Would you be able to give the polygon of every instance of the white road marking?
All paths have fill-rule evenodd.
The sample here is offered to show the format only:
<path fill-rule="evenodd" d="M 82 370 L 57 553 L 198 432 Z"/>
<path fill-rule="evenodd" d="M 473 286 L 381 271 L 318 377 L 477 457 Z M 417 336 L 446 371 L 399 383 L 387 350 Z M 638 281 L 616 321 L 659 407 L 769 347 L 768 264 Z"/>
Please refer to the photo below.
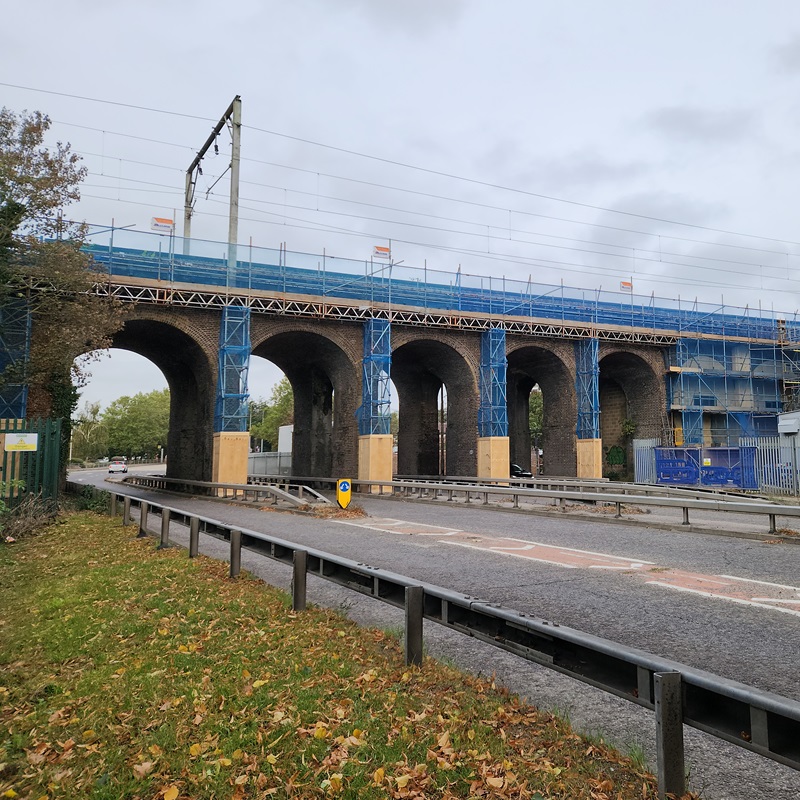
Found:
<path fill-rule="evenodd" d="M 528 555 L 523 556 L 511 550 L 494 550 L 493 552 L 502 555 L 516 556 L 527 560 L 550 564 L 569 569 L 578 569 L 577 565 L 567 564 L 557 561 L 549 560 Z M 470 544 L 465 542 L 451 541 L 446 541 L 442 543 L 486 552 L 488 548 Z"/>
<path fill-rule="evenodd" d="M 734 603 L 762 609 L 767 608 L 800 617 L 800 611 L 798 611 L 778 606 L 769 606 L 740 598 L 736 598 L 720 594 L 717 594 L 687 587 L 679 586 L 659 581 L 647 581 L 646 584 L 660 586 L 678 591 L 687 592 L 714 599 L 718 599 Z"/>
<path fill-rule="evenodd" d="M 733 580 L 759 584 L 784 589 L 788 589 L 800 593 L 800 587 L 791 586 L 787 585 L 769 582 L 760 580 L 744 578 L 742 577 L 727 575 L 721 575 L 718 577 L 727 578 Z"/>

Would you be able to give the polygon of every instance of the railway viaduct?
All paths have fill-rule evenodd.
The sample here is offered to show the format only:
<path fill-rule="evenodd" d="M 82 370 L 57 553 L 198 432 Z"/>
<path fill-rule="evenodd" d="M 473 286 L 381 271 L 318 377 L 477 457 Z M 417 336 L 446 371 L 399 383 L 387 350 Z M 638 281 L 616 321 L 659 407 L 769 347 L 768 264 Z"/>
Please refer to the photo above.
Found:
<path fill-rule="evenodd" d="M 393 276 L 390 268 L 317 256 L 315 264 L 283 252 L 239 253 L 233 271 L 225 259 L 162 252 L 142 233 L 134 249 L 113 243 L 86 247 L 107 275 L 96 289 L 135 305 L 112 345 L 146 357 L 162 370 L 171 391 L 168 475 L 193 480 L 244 481 L 250 440 L 247 425 L 247 368 L 251 355 L 267 358 L 285 373 L 294 391 L 293 474 L 307 476 L 391 479 L 393 441 L 389 431 L 390 380 L 397 392 L 400 423 L 397 444 L 398 474 L 508 477 L 509 462 L 530 466 L 529 397 L 534 385 L 541 389 L 544 412 L 542 438 L 546 475 L 600 477 L 609 447 L 625 447 L 632 426 L 638 438 L 704 440 L 712 413 L 735 419 L 745 433 L 751 433 L 760 410 L 773 419 L 781 407 L 780 340 L 794 324 L 779 320 L 666 309 L 627 300 L 555 295 L 552 287 L 508 288 L 505 279 L 475 279 L 468 286 L 460 274 Z M 704 373 L 715 373 L 726 387 L 748 381 L 749 391 L 717 397 Z M 446 447 L 443 440 L 438 398 L 443 388 L 446 394 Z M 772 357 L 755 367 L 756 354 L 769 351 Z M 700 351 L 709 342 L 723 354 Z"/>
<path fill-rule="evenodd" d="M 438 327 L 391 323 L 390 375 L 398 394 L 400 424 L 397 445 L 397 469 L 399 474 L 436 475 L 441 470 L 438 395 L 443 386 L 447 393 L 446 475 L 490 475 L 479 463 L 480 440 L 508 439 L 493 472 L 508 470 L 509 460 L 530 467 L 529 394 L 536 383 L 542 391 L 544 408 L 543 441 L 548 475 L 578 475 L 578 380 L 575 342 L 556 336 L 506 335 L 505 344 L 507 363 L 506 395 L 508 424 L 506 436 L 480 436 L 481 339 L 487 333 L 461 328 L 457 319 Z M 385 435 L 360 432 L 357 414 L 364 398 L 365 322 L 299 315 L 253 313 L 250 319 L 250 353 L 270 360 L 283 371 L 294 389 L 294 474 L 323 477 L 365 474 L 363 438 Z M 112 344 L 150 359 L 165 375 L 171 394 L 168 473 L 175 476 L 208 481 L 214 473 L 214 413 L 220 374 L 220 332 L 223 310 L 139 301 Z M 622 421 L 628 417 L 637 421 L 637 435 L 662 437 L 666 407 L 664 346 L 608 341 L 597 347 L 597 383 L 602 435 L 587 438 L 613 444 L 622 441 Z"/>

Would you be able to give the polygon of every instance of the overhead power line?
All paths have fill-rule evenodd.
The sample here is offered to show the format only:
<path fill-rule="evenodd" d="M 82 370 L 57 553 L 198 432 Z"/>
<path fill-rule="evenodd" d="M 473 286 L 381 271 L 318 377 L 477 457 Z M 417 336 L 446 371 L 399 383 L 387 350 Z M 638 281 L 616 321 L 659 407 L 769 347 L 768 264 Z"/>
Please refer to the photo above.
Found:
<path fill-rule="evenodd" d="M 523 196 L 531 197 L 607 213 L 618 214 L 634 218 L 733 236 L 756 239 L 778 243 L 786 240 L 690 223 L 604 206 L 597 205 L 507 186 L 408 163 L 276 131 L 249 125 L 242 125 L 246 129 L 273 136 L 381 163 L 482 187 L 505 191 Z M 0 82 L 0 86 L 41 93 L 98 103 L 207 122 L 215 122 L 210 118 L 169 110 L 161 109 L 80 95 Z"/>

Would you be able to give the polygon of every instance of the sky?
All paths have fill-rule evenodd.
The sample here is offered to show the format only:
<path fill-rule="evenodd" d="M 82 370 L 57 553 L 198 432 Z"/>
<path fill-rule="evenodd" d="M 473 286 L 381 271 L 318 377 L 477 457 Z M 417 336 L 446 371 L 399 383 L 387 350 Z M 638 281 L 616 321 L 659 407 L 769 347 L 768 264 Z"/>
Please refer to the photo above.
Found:
<path fill-rule="evenodd" d="M 636 295 L 795 315 L 800 304 L 800 238 L 795 197 L 800 178 L 800 5 L 793 0 L 723 1 L 572 0 L 565 3 L 525 0 L 240 0 L 236 3 L 87 0 L 77 4 L 39 0 L 4 8 L 0 39 L 0 104 L 14 111 L 41 110 L 53 119 L 49 141 L 70 142 L 88 169 L 80 202 L 64 211 L 70 218 L 147 233 L 153 216 L 175 218 L 181 234 L 186 169 L 236 94 L 243 98 L 239 243 L 267 248 L 368 260 L 374 246 L 391 246 L 392 259 L 406 266 L 591 290 L 616 291 L 628 280 Z M 227 240 L 230 135 L 223 129 L 197 180 L 192 236 L 218 243 Z M 81 400 L 106 404 L 120 396 L 166 386 L 158 369 L 134 354 L 114 350 L 94 364 Z M 254 358 L 250 373 L 251 397 L 266 399 L 281 373 L 269 363 Z"/>

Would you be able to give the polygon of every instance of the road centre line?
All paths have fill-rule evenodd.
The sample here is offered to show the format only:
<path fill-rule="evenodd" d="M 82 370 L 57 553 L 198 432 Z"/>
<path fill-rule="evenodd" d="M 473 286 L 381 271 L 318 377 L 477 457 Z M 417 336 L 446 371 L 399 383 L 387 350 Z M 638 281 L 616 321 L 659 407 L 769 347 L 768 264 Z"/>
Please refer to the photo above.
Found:
<path fill-rule="evenodd" d="M 507 537 L 507 541 L 514 541 L 523 542 L 535 546 L 551 548 L 572 553 L 577 553 L 621 560 L 644 565 L 653 565 L 656 563 L 639 559 L 633 560 L 622 557 L 609 555 L 609 554 L 558 545 L 553 545 L 525 540 L 517 538 Z"/>
<path fill-rule="evenodd" d="M 485 553 L 504 555 L 568 569 L 589 569 L 622 572 L 641 576 L 647 584 L 763 609 L 772 609 L 800 617 L 800 611 L 794 608 L 800 605 L 800 588 L 777 583 L 728 575 L 704 575 L 668 567 L 661 567 L 650 561 L 629 559 L 599 552 L 542 543 L 514 537 L 491 537 L 465 531 L 392 519 L 375 519 L 368 521 L 334 520 L 341 523 L 396 535 L 437 536 L 441 544 L 449 544 Z M 762 593 L 775 592 L 775 597 L 751 597 L 754 584 L 762 587 Z M 650 577 L 653 572 L 663 572 L 663 576 L 657 579 Z M 792 597 L 779 597 L 790 592 Z"/>
<path fill-rule="evenodd" d="M 768 598 L 754 597 L 750 599 L 754 602 L 782 603 L 791 604 L 800 604 L 800 598 L 794 599 Z"/>
<path fill-rule="evenodd" d="M 793 586 L 747 578 L 722 574 L 718 577 L 726 578 L 732 580 L 753 583 L 783 589 L 800 592 L 800 588 Z"/>
<path fill-rule="evenodd" d="M 567 564 L 563 562 L 555 561 L 529 555 L 523 556 L 513 551 L 499 550 L 494 550 L 500 554 L 504 554 L 539 562 L 553 565 L 568 569 L 577 569 L 578 565 Z M 487 548 L 465 542 L 455 541 L 449 540 L 442 543 L 485 552 Z"/>
<path fill-rule="evenodd" d="M 675 590 L 699 595 L 714 599 L 719 599 L 738 604 L 745 605 L 762 609 L 767 608 L 800 617 L 800 612 L 792 609 L 784 608 L 774 605 L 767 605 L 749 600 L 729 596 L 676 585 L 656 580 L 646 581 L 647 585 L 656 585 Z"/>

